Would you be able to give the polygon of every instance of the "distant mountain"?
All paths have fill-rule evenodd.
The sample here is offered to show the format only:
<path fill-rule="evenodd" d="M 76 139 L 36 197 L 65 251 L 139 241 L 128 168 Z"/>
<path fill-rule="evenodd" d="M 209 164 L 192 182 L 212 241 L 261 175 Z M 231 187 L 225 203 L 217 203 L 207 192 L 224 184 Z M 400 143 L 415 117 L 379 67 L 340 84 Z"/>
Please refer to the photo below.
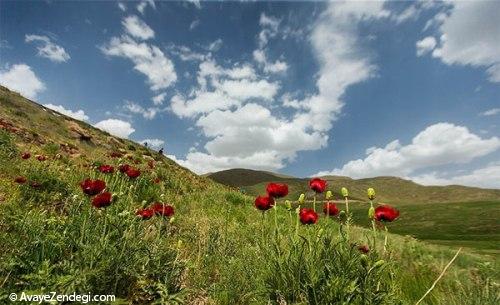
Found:
<path fill-rule="evenodd" d="M 373 187 L 377 191 L 377 201 L 404 203 L 459 202 L 489 200 L 500 200 L 500 189 L 486 189 L 456 185 L 444 186 L 423 186 L 412 181 L 396 177 L 385 176 L 372 178 L 356 179 L 340 176 L 326 176 L 322 178 L 328 181 L 329 188 L 334 193 L 336 197 L 340 198 L 340 188 L 345 187 L 349 189 L 350 195 L 353 199 L 365 200 L 366 196 L 366 188 Z M 254 195 L 263 194 L 267 183 L 272 182 L 277 182 L 288 183 L 290 190 L 289 199 L 296 199 L 301 193 L 308 191 L 308 183 L 309 179 L 297 178 L 269 172 L 246 169 L 231 169 L 213 173 L 206 175 L 212 180 L 229 186 L 242 188 L 249 194 Z"/>

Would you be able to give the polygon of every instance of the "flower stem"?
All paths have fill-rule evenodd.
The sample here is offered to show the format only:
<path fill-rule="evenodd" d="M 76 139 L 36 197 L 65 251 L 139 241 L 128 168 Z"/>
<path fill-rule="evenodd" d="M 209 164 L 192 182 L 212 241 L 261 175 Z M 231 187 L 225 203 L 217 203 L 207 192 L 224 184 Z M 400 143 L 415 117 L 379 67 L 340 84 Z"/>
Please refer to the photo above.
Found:
<path fill-rule="evenodd" d="M 313 210 L 316 211 L 316 194 L 315 192 L 313 199 Z"/>
<path fill-rule="evenodd" d="M 419 305 L 424 299 L 435 287 L 438 282 L 444 275 L 446 271 L 451 265 L 458 256 L 462 249 L 460 247 L 454 256 L 450 261 L 444 268 L 438 277 L 431 286 L 421 298 L 417 301 L 415 305 Z"/>
<path fill-rule="evenodd" d="M 384 249 L 384 254 L 385 254 L 387 250 L 388 238 L 388 231 L 387 226 L 384 226 L 385 232 L 384 244 L 383 251 Z"/>

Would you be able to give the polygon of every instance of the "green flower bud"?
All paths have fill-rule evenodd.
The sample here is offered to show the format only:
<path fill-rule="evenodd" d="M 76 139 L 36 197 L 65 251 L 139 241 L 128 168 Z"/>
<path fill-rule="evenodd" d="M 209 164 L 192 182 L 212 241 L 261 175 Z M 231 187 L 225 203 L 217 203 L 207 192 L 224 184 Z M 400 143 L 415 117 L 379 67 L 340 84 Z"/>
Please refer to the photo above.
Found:
<path fill-rule="evenodd" d="M 290 200 L 285 200 L 285 206 L 288 211 L 291 211 L 292 209 L 292 205 Z"/>
<path fill-rule="evenodd" d="M 375 215 L 375 209 L 372 205 L 372 207 L 370 207 L 368 213 L 368 217 L 369 219 L 373 219 Z"/>
<path fill-rule="evenodd" d="M 303 204 L 305 200 L 305 194 L 301 193 L 303 194 L 300 194 L 298 201 L 299 204 Z"/>
<path fill-rule="evenodd" d="M 367 190 L 367 194 L 369 199 L 372 200 L 375 198 L 375 190 L 372 188 L 368 188 Z"/>
<path fill-rule="evenodd" d="M 175 221 L 175 217 L 171 217 L 169 220 L 169 224 L 173 224 Z"/>
<path fill-rule="evenodd" d="M 332 193 L 330 190 L 326 192 L 325 198 L 326 200 L 330 200 L 332 197 Z"/>
<path fill-rule="evenodd" d="M 340 221 L 344 222 L 345 221 L 347 220 L 347 216 L 346 212 L 342 210 L 342 211 L 339 212 L 339 217 Z"/>
<path fill-rule="evenodd" d="M 344 187 L 343 188 L 342 186 L 341 191 L 343 197 L 347 197 L 349 196 L 348 189 Z"/>

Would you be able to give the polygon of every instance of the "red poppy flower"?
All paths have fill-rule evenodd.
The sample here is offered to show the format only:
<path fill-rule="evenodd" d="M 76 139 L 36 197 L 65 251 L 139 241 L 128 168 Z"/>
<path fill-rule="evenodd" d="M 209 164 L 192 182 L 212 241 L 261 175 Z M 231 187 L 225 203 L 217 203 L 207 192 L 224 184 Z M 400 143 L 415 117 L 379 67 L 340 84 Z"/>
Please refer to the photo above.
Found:
<path fill-rule="evenodd" d="M 140 209 L 136 211 L 136 215 L 140 217 L 144 220 L 150 219 L 155 213 L 155 211 L 153 209 L 149 208 L 147 209 Z"/>
<path fill-rule="evenodd" d="M 315 224 L 318 220 L 318 214 L 312 209 L 310 209 L 304 208 L 300 210 L 299 217 L 302 224 Z"/>
<path fill-rule="evenodd" d="M 265 211 L 271 208 L 274 204 L 275 203 L 273 198 L 269 196 L 258 196 L 255 200 L 255 206 L 258 210 Z"/>
<path fill-rule="evenodd" d="M 27 179 L 25 177 L 21 176 L 17 177 L 14 180 L 15 182 L 19 184 L 23 184 L 26 183 Z"/>
<path fill-rule="evenodd" d="M 21 158 L 25 160 L 30 158 L 31 156 L 32 155 L 28 152 L 24 152 L 23 154 L 22 152 Z"/>
<path fill-rule="evenodd" d="M 319 178 L 314 178 L 310 180 L 309 185 L 311 189 L 317 193 L 323 193 L 325 190 L 327 185 L 327 181 Z"/>
<path fill-rule="evenodd" d="M 114 173 L 114 167 L 110 165 L 102 165 L 100 166 L 99 166 L 98 170 L 102 173 Z"/>
<path fill-rule="evenodd" d="M 104 190 L 106 186 L 105 182 L 101 180 L 95 180 L 87 179 L 80 183 L 83 192 L 88 195 L 93 196 L 98 194 Z"/>
<path fill-rule="evenodd" d="M 37 155 L 36 158 L 38 161 L 45 161 L 47 160 L 47 156 L 43 155 Z"/>
<path fill-rule="evenodd" d="M 119 158 L 123 156 L 123 154 L 119 152 L 112 152 L 110 155 L 110 157 L 115 158 Z"/>
<path fill-rule="evenodd" d="M 131 167 L 127 164 L 123 164 L 119 165 L 119 171 L 123 173 L 127 172 L 127 170 Z"/>
<path fill-rule="evenodd" d="M 141 174 L 140 170 L 137 169 L 132 167 L 129 167 L 127 171 L 125 172 L 128 177 L 131 178 L 135 179 L 136 178 Z"/>
<path fill-rule="evenodd" d="M 170 205 L 165 204 L 161 203 L 154 203 L 151 207 L 155 214 L 162 216 L 168 217 L 173 216 L 175 212 L 173 207 Z"/>
<path fill-rule="evenodd" d="M 375 208 L 375 219 L 378 221 L 391 222 L 393 221 L 399 217 L 399 211 L 396 209 L 390 206 L 386 205 L 382 205 Z"/>
<path fill-rule="evenodd" d="M 288 193 L 288 185 L 284 184 L 273 183 L 269 183 L 266 189 L 269 196 L 274 198 L 278 198 L 285 197 Z"/>
<path fill-rule="evenodd" d="M 332 202 L 328 202 L 324 204 L 323 210 L 324 214 L 326 214 L 330 216 L 334 216 L 338 215 L 339 211 L 338 207 Z"/>
<path fill-rule="evenodd" d="M 110 205 L 112 200 L 112 194 L 109 192 L 105 192 L 100 194 L 99 194 L 95 197 L 94 197 L 92 201 L 92 205 L 97 208 L 101 208 L 106 207 Z"/>
<path fill-rule="evenodd" d="M 361 253 L 365 254 L 369 253 L 370 249 L 369 249 L 368 245 L 360 245 L 359 247 L 358 245 L 358 249 Z"/>

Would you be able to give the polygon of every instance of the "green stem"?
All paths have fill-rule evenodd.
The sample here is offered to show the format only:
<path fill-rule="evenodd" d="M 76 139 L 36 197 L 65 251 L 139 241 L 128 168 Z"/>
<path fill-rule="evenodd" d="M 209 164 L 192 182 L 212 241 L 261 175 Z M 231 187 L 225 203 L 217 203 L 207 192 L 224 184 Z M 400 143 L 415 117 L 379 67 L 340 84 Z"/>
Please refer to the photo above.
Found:
<path fill-rule="evenodd" d="M 386 226 L 384 226 L 385 232 L 384 246 L 383 251 L 384 249 L 384 254 L 385 254 L 387 250 L 388 238 L 388 230 Z"/>
<path fill-rule="evenodd" d="M 313 203 L 313 210 L 316 211 L 316 193 L 314 194 Z"/>

